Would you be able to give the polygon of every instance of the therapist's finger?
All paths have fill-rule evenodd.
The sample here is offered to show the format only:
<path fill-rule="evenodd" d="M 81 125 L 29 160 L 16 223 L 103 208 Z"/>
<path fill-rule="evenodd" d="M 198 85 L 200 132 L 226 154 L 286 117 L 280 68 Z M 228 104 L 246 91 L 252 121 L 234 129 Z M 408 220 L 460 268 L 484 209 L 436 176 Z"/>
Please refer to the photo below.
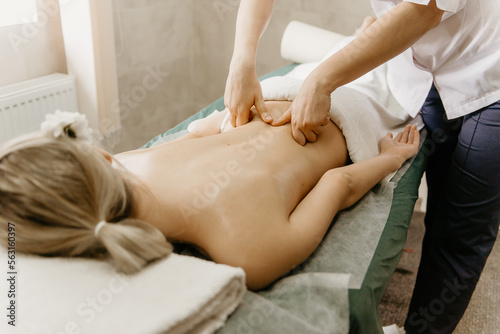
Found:
<path fill-rule="evenodd" d="M 238 127 L 247 123 L 248 123 L 249 119 L 250 110 L 246 108 L 244 109 L 239 109 L 236 121 L 236 126 Z"/>
<path fill-rule="evenodd" d="M 307 143 L 307 139 L 303 132 L 299 129 L 295 127 L 292 124 L 292 135 L 295 141 L 299 144 L 303 146 Z"/>
<path fill-rule="evenodd" d="M 233 127 L 236 127 L 236 122 L 237 116 L 235 112 L 232 112 L 230 108 L 228 106 L 227 108 L 230 115 L 229 117 L 229 121 Z"/>
<path fill-rule="evenodd" d="M 273 119 L 272 125 L 275 126 L 280 126 L 285 124 L 291 121 L 291 106 L 284 114 L 275 121 Z"/>
<path fill-rule="evenodd" d="M 236 127 L 237 114 L 233 112 L 229 111 L 230 113 L 230 122 L 233 127 Z"/>
<path fill-rule="evenodd" d="M 265 123 L 269 123 L 273 122 L 273 120 L 272 116 L 268 113 L 266 104 L 262 96 L 258 96 L 256 100 L 255 105 L 256 109 L 259 114 L 261 118 Z"/>
<path fill-rule="evenodd" d="M 302 130 L 307 140 L 307 141 L 312 143 L 316 141 L 318 137 L 318 136 L 314 131 L 310 130 Z"/>

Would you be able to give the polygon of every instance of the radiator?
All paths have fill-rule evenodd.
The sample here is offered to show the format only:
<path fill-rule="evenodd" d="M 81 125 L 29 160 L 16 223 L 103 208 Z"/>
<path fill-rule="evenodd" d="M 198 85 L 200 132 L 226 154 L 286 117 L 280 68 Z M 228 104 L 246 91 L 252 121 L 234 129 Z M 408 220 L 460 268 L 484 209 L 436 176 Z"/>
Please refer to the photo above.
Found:
<path fill-rule="evenodd" d="M 39 129 L 41 124 L 45 119 L 45 114 L 52 113 L 57 109 L 69 111 L 78 111 L 78 103 L 77 99 L 75 77 L 70 75 L 56 73 L 49 75 L 0 88 L 0 145 L 12 138 Z"/>

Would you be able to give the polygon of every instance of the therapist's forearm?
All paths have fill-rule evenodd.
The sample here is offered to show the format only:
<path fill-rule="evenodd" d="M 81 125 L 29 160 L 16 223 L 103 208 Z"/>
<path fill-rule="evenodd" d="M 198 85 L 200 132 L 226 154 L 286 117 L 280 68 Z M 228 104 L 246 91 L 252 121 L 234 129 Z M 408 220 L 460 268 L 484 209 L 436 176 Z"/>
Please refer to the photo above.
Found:
<path fill-rule="evenodd" d="M 255 61 L 258 44 L 261 36 L 265 30 L 270 20 L 274 3 L 274 0 L 242 0 L 239 7 L 236 28 L 235 42 L 231 64 L 233 66 L 238 66 L 242 65 L 251 66 L 255 66 Z"/>
<path fill-rule="evenodd" d="M 427 6 L 406 2 L 401 3 L 378 19 L 348 45 L 325 61 L 312 73 L 317 81 L 323 88 L 331 93 L 337 88 L 354 80 L 406 50 L 428 31 L 437 26 L 440 22 L 443 12 L 435 7 L 435 0 Z"/>

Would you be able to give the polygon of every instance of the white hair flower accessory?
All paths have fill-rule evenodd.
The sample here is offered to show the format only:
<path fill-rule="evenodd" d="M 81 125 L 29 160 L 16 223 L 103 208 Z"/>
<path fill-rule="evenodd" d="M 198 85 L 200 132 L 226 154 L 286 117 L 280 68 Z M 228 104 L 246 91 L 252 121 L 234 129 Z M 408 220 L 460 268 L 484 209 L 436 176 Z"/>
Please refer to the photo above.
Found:
<path fill-rule="evenodd" d="M 54 114 L 47 114 L 45 117 L 46 120 L 41 124 L 41 129 L 43 133 L 58 138 L 64 135 L 81 140 L 90 140 L 92 130 L 88 126 L 88 122 L 85 115 L 75 112 L 56 110 Z"/>

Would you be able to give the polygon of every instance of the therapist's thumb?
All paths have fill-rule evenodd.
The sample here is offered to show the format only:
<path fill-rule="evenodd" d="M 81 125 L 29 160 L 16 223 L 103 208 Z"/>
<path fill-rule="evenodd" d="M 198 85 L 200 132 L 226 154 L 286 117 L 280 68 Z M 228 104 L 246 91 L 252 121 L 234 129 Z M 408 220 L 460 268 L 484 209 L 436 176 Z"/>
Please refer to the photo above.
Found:
<path fill-rule="evenodd" d="M 291 121 L 291 108 L 288 108 L 286 112 L 280 117 L 275 121 L 273 121 L 272 125 L 275 126 L 280 126 L 285 124 Z"/>
<path fill-rule="evenodd" d="M 261 118 L 265 123 L 271 123 L 273 120 L 272 116 L 268 113 L 266 104 L 262 96 L 257 96 L 255 103 L 255 107 Z"/>

